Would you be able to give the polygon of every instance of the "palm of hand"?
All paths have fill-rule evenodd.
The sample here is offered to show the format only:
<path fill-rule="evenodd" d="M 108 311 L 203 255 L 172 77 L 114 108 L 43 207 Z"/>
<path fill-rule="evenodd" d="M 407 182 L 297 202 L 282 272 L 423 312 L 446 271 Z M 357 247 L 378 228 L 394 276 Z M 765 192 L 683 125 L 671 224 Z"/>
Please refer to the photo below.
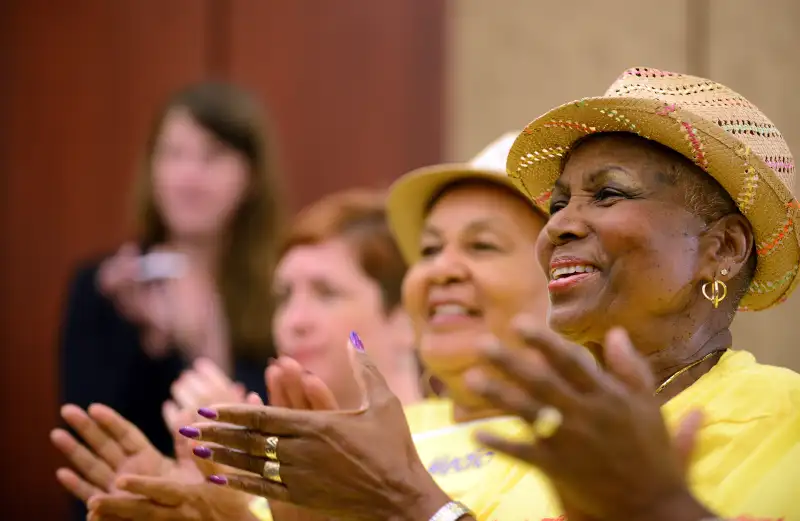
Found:
<path fill-rule="evenodd" d="M 179 465 L 173 460 L 163 455 L 151 447 L 147 447 L 131 455 L 127 458 L 115 469 L 115 475 L 119 476 L 124 474 L 157 477 L 177 478 L 183 472 Z M 113 484 L 111 489 L 114 489 Z"/>

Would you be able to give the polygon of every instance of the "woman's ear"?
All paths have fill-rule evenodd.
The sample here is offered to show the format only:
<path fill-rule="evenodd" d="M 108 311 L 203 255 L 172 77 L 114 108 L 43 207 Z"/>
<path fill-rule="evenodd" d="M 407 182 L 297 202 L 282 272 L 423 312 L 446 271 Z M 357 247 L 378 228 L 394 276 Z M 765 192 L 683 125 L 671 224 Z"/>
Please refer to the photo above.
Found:
<path fill-rule="evenodd" d="M 710 226 L 704 233 L 700 243 L 701 248 L 702 262 L 700 273 L 702 279 L 711 280 L 719 276 L 720 269 L 727 269 L 726 281 L 732 279 L 739 274 L 746 264 L 754 247 L 754 237 L 751 225 L 742 214 L 731 214 L 721 218 Z"/>

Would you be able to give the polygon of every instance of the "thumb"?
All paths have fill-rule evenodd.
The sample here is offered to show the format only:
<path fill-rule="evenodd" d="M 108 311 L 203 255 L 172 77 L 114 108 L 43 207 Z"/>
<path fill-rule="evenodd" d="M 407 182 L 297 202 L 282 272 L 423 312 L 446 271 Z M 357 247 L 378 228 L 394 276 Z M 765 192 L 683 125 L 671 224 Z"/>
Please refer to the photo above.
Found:
<path fill-rule="evenodd" d="M 637 353 L 626 331 L 621 328 L 613 328 L 607 333 L 604 352 L 608 370 L 632 391 L 637 392 L 652 393 L 655 387 L 653 375 L 645 359 Z"/>
<path fill-rule="evenodd" d="M 143 496 L 158 504 L 166 506 L 174 507 L 179 505 L 186 500 L 191 499 L 189 492 L 185 484 L 172 480 L 161 478 L 150 477 L 135 475 L 123 475 L 116 480 L 116 485 L 119 490 L 123 490 L 141 496 Z"/>
<path fill-rule="evenodd" d="M 387 399 L 388 398 L 394 396 L 384 378 L 374 363 L 367 354 L 360 338 L 354 330 L 350 335 L 349 342 L 351 347 L 352 361 L 354 365 L 355 375 L 358 382 L 362 389 L 363 395 L 362 409 L 366 409 L 371 405 Z"/>
<path fill-rule="evenodd" d="M 681 421 L 673 437 L 673 445 L 680 465 L 684 472 L 688 472 L 692 456 L 697 443 L 698 435 L 703 422 L 703 414 L 701 410 L 696 409 L 689 412 Z"/>

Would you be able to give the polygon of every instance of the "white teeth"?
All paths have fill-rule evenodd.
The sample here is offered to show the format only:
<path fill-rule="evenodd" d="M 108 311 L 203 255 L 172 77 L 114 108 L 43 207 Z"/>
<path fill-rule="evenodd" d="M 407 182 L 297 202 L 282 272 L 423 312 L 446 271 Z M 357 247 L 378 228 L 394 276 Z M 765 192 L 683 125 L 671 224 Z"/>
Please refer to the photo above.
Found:
<path fill-rule="evenodd" d="M 469 315 L 469 310 L 463 306 L 456 304 L 445 304 L 434 307 L 432 314 L 435 316 L 456 316 Z"/>
<path fill-rule="evenodd" d="M 555 280 L 559 278 L 577 273 L 589 273 L 593 272 L 598 271 L 595 267 L 588 265 L 579 265 L 575 266 L 561 267 L 551 270 L 551 279 Z"/>

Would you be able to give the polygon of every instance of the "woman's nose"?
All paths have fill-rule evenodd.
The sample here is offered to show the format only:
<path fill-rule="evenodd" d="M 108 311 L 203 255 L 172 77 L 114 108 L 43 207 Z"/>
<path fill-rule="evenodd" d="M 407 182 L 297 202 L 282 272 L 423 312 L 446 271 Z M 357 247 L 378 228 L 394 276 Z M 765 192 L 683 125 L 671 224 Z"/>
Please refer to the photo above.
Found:
<path fill-rule="evenodd" d="M 453 248 L 444 248 L 436 257 L 433 261 L 430 274 L 431 282 L 439 284 L 445 284 L 459 282 L 465 280 L 468 276 L 468 270 L 464 256 Z"/>
<path fill-rule="evenodd" d="M 555 245 L 559 245 L 585 237 L 588 233 L 589 228 L 583 214 L 583 205 L 578 202 L 570 201 L 570 203 L 553 214 L 548 221 L 545 227 L 546 234 L 550 242 Z"/>

